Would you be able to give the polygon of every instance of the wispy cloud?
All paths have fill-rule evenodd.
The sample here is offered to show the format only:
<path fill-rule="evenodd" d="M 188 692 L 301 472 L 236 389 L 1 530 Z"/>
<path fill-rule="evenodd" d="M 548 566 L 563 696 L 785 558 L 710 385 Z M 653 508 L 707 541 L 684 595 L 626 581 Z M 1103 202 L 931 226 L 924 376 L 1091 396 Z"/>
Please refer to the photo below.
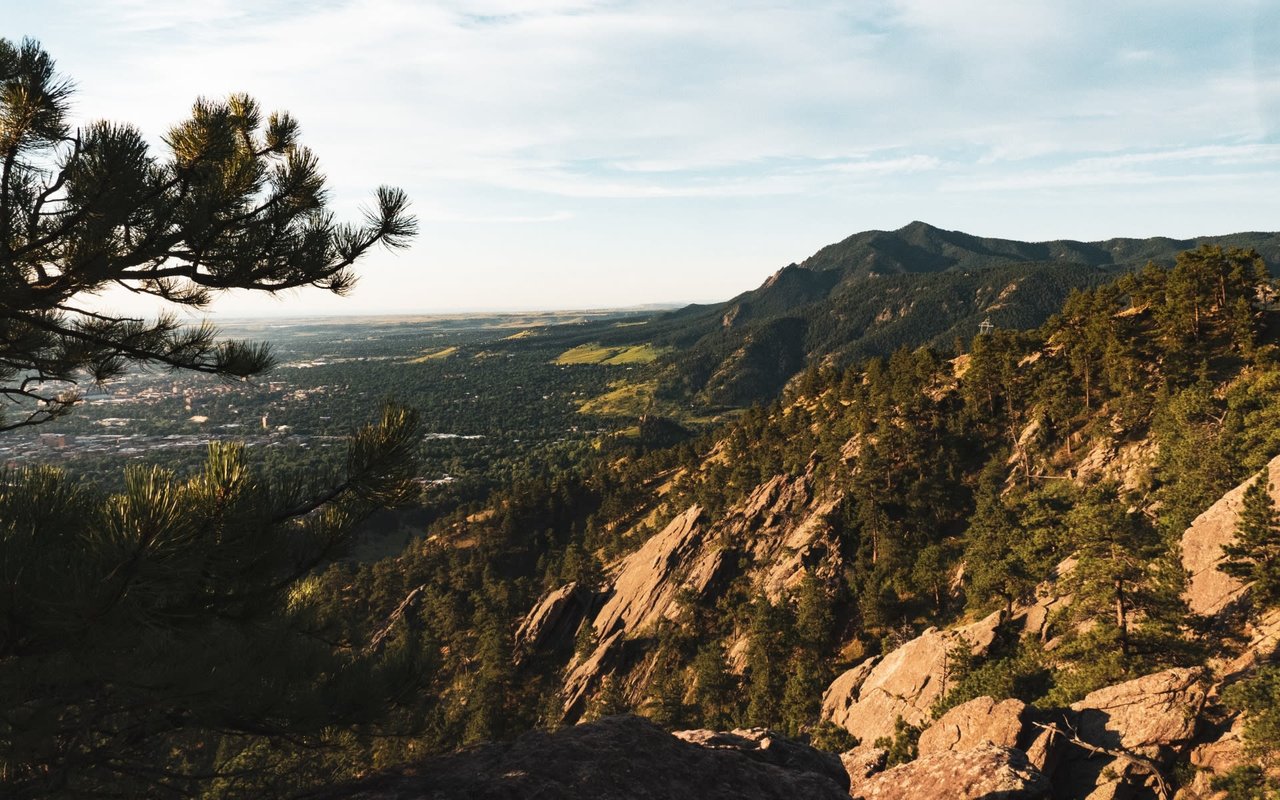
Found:
<path fill-rule="evenodd" d="M 1059 0 L 885 0 L 784 3 L 768 0 L 282 0 L 157 3 L 150 0 L 48 0 L 6 8 L 7 27 L 39 36 L 81 86 L 78 113 L 133 120 L 156 138 L 196 97 L 245 90 L 295 113 L 331 176 L 339 205 L 352 208 L 380 181 L 405 186 L 436 236 L 422 251 L 508 264 L 506 242 L 479 241 L 484 224 L 512 225 L 513 237 L 537 237 L 519 256 L 553 271 L 616 257 L 617 247 L 587 248 L 582 242 L 608 242 L 640 226 L 656 234 L 634 246 L 645 265 L 669 263 L 674 286 L 708 270 L 727 290 L 742 288 L 742 263 L 792 243 L 781 264 L 858 227 L 884 227 L 939 213 L 941 223 L 981 228 L 984 216 L 1010 236 L 1010 208 L 1068 224 L 1124 226 L 1128 207 L 1178 205 L 1187 220 L 1219 212 L 1224 220 L 1280 216 L 1280 200 L 1257 189 L 1267 176 L 1280 177 L 1280 98 L 1280 11 L 1260 0 L 1133 0 L 1121 4 Z M 1052 188 L 1057 207 L 1027 203 Z M 732 258 L 718 237 L 747 242 Z M 1244 187 L 1234 214 L 1227 211 L 1232 186 Z M 1221 187 L 1214 209 L 1202 202 L 1209 186 Z M 1122 208 L 1111 203 L 1119 187 L 1133 194 Z"/>

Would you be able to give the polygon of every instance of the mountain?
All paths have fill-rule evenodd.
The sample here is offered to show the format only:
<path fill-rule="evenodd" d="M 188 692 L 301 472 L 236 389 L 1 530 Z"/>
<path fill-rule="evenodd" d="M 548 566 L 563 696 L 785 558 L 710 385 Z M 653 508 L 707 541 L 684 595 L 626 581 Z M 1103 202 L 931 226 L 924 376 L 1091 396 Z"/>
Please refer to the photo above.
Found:
<path fill-rule="evenodd" d="M 646 343 L 671 349 L 659 363 L 658 396 L 709 407 L 740 407 L 772 399 L 792 376 L 809 366 L 830 362 L 840 367 L 869 356 L 887 356 L 897 348 L 929 344 L 949 347 L 957 337 L 969 338 L 987 317 L 998 327 L 1025 330 L 1039 325 L 1058 309 L 1073 289 L 1094 286 L 1151 262 L 1171 266 L 1177 254 L 1204 244 L 1257 250 L 1270 265 L 1280 264 L 1280 233 L 1251 232 L 1186 239 L 1160 237 L 1145 239 L 1119 238 L 1096 242 L 1061 240 L 1035 243 L 974 236 L 963 232 L 943 230 L 917 221 L 895 231 L 866 231 L 824 248 L 801 262 L 780 269 L 758 287 L 719 304 L 693 305 L 654 317 L 644 326 L 578 329 L 571 333 L 578 340 L 619 346 Z"/>

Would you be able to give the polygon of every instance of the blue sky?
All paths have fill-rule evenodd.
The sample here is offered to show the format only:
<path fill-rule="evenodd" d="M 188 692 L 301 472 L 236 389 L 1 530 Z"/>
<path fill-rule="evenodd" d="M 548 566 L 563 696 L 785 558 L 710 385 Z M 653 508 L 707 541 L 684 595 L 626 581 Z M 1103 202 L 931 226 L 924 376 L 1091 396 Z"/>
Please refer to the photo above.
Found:
<path fill-rule="evenodd" d="M 199 4 L 138 0 L 3 0 L 6 37 L 37 37 L 78 85 L 76 115 L 134 122 L 156 140 L 197 97 L 248 91 L 270 109 L 290 109 L 326 169 L 339 213 L 351 217 L 376 184 L 400 185 L 412 196 L 423 232 L 410 252 L 369 258 L 354 296 L 340 300 L 309 291 L 275 301 L 229 296 L 219 307 L 229 313 L 358 313 L 490 308 L 570 308 L 723 299 L 758 284 L 776 269 L 861 229 L 895 229 L 916 219 L 981 235 L 1026 239 L 1203 234 L 1280 229 L 1280 6 L 1265 0 L 972 0 L 870 0 L 806 3 L 590 0 L 205 0 Z"/>

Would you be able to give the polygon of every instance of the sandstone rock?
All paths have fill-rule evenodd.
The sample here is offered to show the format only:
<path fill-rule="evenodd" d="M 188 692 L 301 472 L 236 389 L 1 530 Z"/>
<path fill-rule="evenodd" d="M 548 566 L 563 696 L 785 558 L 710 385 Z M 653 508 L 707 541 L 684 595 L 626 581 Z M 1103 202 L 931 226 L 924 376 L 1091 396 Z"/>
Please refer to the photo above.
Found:
<path fill-rule="evenodd" d="M 1255 478 L 1251 478 L 1230 491 L 1194 520 L 1181 539 L 1181 558 L 1183 567 L 1190 575 L 1185 597 L 1192 612 L 1208 616 L 1216 615 L 1225 610 L 1244 593 L 1244 585 L 1239 581 L 1215 569 L 1222 559 L 1222 546 L 1234 540 L 1235 530 L 1243 503 L 1243 495 Z M 1280 455 L 1271 461 L 1267 468 L 1267 477 L 1273 488 L 1272 501 L 1280 504 Z"/>
<path fill-rule="evenodd" d="M 1178 668 L 1163 671 L 1097 690 L 1070 707 L 1079 714 L 1078 735 L 1086 742 L 1111 749 L 1120 749 L 1150 757 L 1158 756 L 1163 748 L 1178 748 L 1189 743 L 1195 734 L 1197 718 L 1206 698 L 1205 673 L 1202 669 Z"/>
<path fill-rule="evenodd" d="M 877 774 L 867 780 L 854 796 L 870 800 L 1008 800 L 1048 798 L 1050 790 L 1049 781 L 1033 767 L 1022 752 L 1012 748 L 984 745 L 966 750 L 937 753 Z"/>
<path fill-rule="evenodd" d="M 766 728 L 734 729 L 729 732 L 718 732 L 702 729 L 672 732 L 676 738 L 711 749 L 730 750 L 740 753 L 757 762 L 769 764 L 795 771 L 824 775 L 843 788 L 848 788 L 849 776 L 839 756 L 813 748 L 786 738 Z"/>
<path fill-rule="evenodd" d="M 1121 442 L 1107 439 L 1098 443 L 1076 467 L 1076 479 L 1085 482 L 1104 480 L 1118 482 L 1126 492 L 1136 492 L 1150 485 L 1151 476 L 1158 450 L 1158 445 L 1154 441 Z"/>
<path fill-rule="evenodd" d="M 1053 580 L 1044 582 L 1037 586 L 1034 601 L 1028 605 L 1018 605 L 1014 607 L 1012 619 L 1021 626 L 1023 636 L 1034 636 L 1042 642 L 1047 642 L 1049 638 L 1049 619 L 1055 612 L 1070 605 L 1073 595 L 1063 593 L 1059 588 L 1060 582 L 1074 571 L 1077 562 L 1076 558 L 1067 558 L 1055 567 Z"/>
<path fill-rule="evenodd" d="M 1243 739 L 1243 719 L 1237 718 L 1212 741 L 1202 743 L 1194 747 L 1190 753 L 1190 762 L 1197 770 L 1194 778 L 1187 788 L 1186 797 L 1204 798 L 1213 797 L 1216 793 L 1210 788 L 1210 783 L 1213 779 L 1249 762 Z"/>
<path fill-rule="evenodd" d="M 674 519 L 659 533 L 647 540 L 640 549 L 625 559 L 613 583 L 612 594 L 592 622 L 599 637 L 606 638 L 620 631 L 633 632 L 640 630 L 668 614 L 681 585 L 678 576 L 697 550 L 701 528 L 698 523 L 702 513 L 701 506 L 694 505 Z"/>
<path fill-rule="evenodd" d="M 515 634 L 514 645 L 518 662 L 537 651 L 558 649 L 571 642 L 577 629 L 588 609 L 590 601 L 588 592 L 576 582 L 572 582 L 544 595 L 522 621 Z"/>
<path fill-rule="evenodd" d="M 931 629 L 877 660 L 864 662 L 838 677 L 824 694 L 822 716 L 847 730 L 864 742 L 874 742 L 878 737 L 892 736 L 896 717 L 900 716 L 911 725 L 921 726 L 931 721 L 931 706 L 947 689 L 946 680 L 949 669 L 949 650 L 958 645 L 967 646 L 975 656 L 983 654 L 991 647 L 1003 616 L 998 612 L 968 626 L 950 631 Z"/>
<path fill-rule="evenodd" d="M 584 710 L 587 694 L 594 688 L 601 676 L 612 670 L 619 663 L 622 647 L 623 631 L 618 631 L 599 642 L 590 655 L 571 662 L 566 672 L 563 691 L 565 716 L 567 720 L 577 719 Z"/>
<path fill-rule="evenodd" d="M 682 741 L 640 717 L 613 717 L 551 733 L 531 732 L 510 743 L 488 744 L 388 771 L 344 786 L 330 788 L 305 796 L 311 800 L 517 800 L 528 798 L 555 798 L 559 800 L 657 800 L 661 798 L 705 798 L 709 800 L 792 800 L 797 797 L 818 800 L 848 800 L 842 770 L 837 782 L 825 761 L 822 774 L 799 766 L 780 766 L 753 757 L 735 748 L 705 747 Z"/>
<path fill-rule="evenodd" d="M 857 797 L 862 789 L 871 777 L 885 770 L 889 753 L 886 749 L 863 744 L 841 754 L 840 758 L 848 777 L 850 794 Z"/>
<path fill-rule="evenodd" d="M 921 757 L 943 752 L 964 750 L 987 744 L 1008 747 L 1016 747 L 1023 729 L 1023 716 L 1026 706 L 1022 701 L 1011 699 L 998 702 L 990 697 L 979 697 L 950 709 L 921 734 L 918 744 L 918 751 Z"/>

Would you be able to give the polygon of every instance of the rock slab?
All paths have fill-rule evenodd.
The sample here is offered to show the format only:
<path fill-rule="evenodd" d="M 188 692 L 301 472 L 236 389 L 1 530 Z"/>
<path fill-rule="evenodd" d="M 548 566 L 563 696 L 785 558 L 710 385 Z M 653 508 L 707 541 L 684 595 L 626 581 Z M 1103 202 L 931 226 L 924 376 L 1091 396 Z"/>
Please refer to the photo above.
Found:
<path fill-rule="evenodd" d="M 921 734 L 918 744 L 919 756 L 966 750 L 985 745 L 1016 747 L 1023 730 L 1023 715 L 1027 706 L 1021 701 L 1011 698 L 998 702 L 990 697 L 978 697 L 949 710 Z"/>
<path fill-rule="evenodd" d="M 1244 583 L 1221 572 L 1217 568 L 1223 557 L 1222 546 L 1234 541 L 1236 528 L 1243 505 L 1243 495 L 1255 479 L 1252 475 L 1249 479 L 1230 491 L 1194 520 L 1181 539 L 1181 559 L 1183 567 L 1190 574 L 1185 595 L 1191 612 L 1207 616 L 1217 615 L 1229 607 L 1244 591 Z M 1273 503 L 1280 504 L 1280 456 L 1276 456 L 1267 466 L 1264 477 L 1270 481 Z"/>
<path fill-rule="evenodd" d="M 1161 748 L 1178 748 L 1189 743 L 1195 735 L 1197 717 L 1206 699 L 1205 672 L 1198 668 L 1175 668 L 1140 677 L 1123 683 L 1098 689 L 1070 707 L 1079 714 L 1078 733 L 1083 740 L 1104 747 L 1154 757 L 1161 754 Z"/>
<path fill-rule="evenodd" d="M 879 659 L 868 660 L 837 677 L 823 696 L 822 717 L 844 728 L 864 742 L 873 742 L 878 738 L 893 735 L 896 717 L 901 716 L 908 724 L 922 726 L 931 722 L 931 705 L 946 692 L 951 649 L 958 646 L 965 646 L 975 655 L 985 654 L 992 644 L 1004 616 L 999 611 L 975 623 L 955 630 L 943 631 L 932 628 Z"/>
<path fill-rule="evenodd" d="M 1016 749 L 991 745 L 984 745 L 961 751 L 949 751 L 923 757 L 873 776 L 860 786 L 854 796 L 867 800 L 1009 800 L 1038 800 L 1048 797 L 1051 790 L 1050 782 L 1028 762 L 1025 754 Z"/>
<path fill-rule="evenodd" d="M 311 800 L 524 800 L 528 798 L 556 798 L 560 800 L 653 800 L 675 798 L 704 798 L 708 800 L 848 800 L 847 784 L 834 780 L 824 759 L 822 774 L 799 766 L 781 766 L 753 757 L 739 747 L 704 746 L 679 739 L 646 720 L 632 716 L 618 716 L 553 732 L 530 732 L 512 742 L 488 744 L 388 771 L 357 782 L 302 796 Z M 742 746 L 759 753 L 783 746 L 775 738 L 771 745 Z M 806 747 L 789 741 L 787 747 Z"/>

